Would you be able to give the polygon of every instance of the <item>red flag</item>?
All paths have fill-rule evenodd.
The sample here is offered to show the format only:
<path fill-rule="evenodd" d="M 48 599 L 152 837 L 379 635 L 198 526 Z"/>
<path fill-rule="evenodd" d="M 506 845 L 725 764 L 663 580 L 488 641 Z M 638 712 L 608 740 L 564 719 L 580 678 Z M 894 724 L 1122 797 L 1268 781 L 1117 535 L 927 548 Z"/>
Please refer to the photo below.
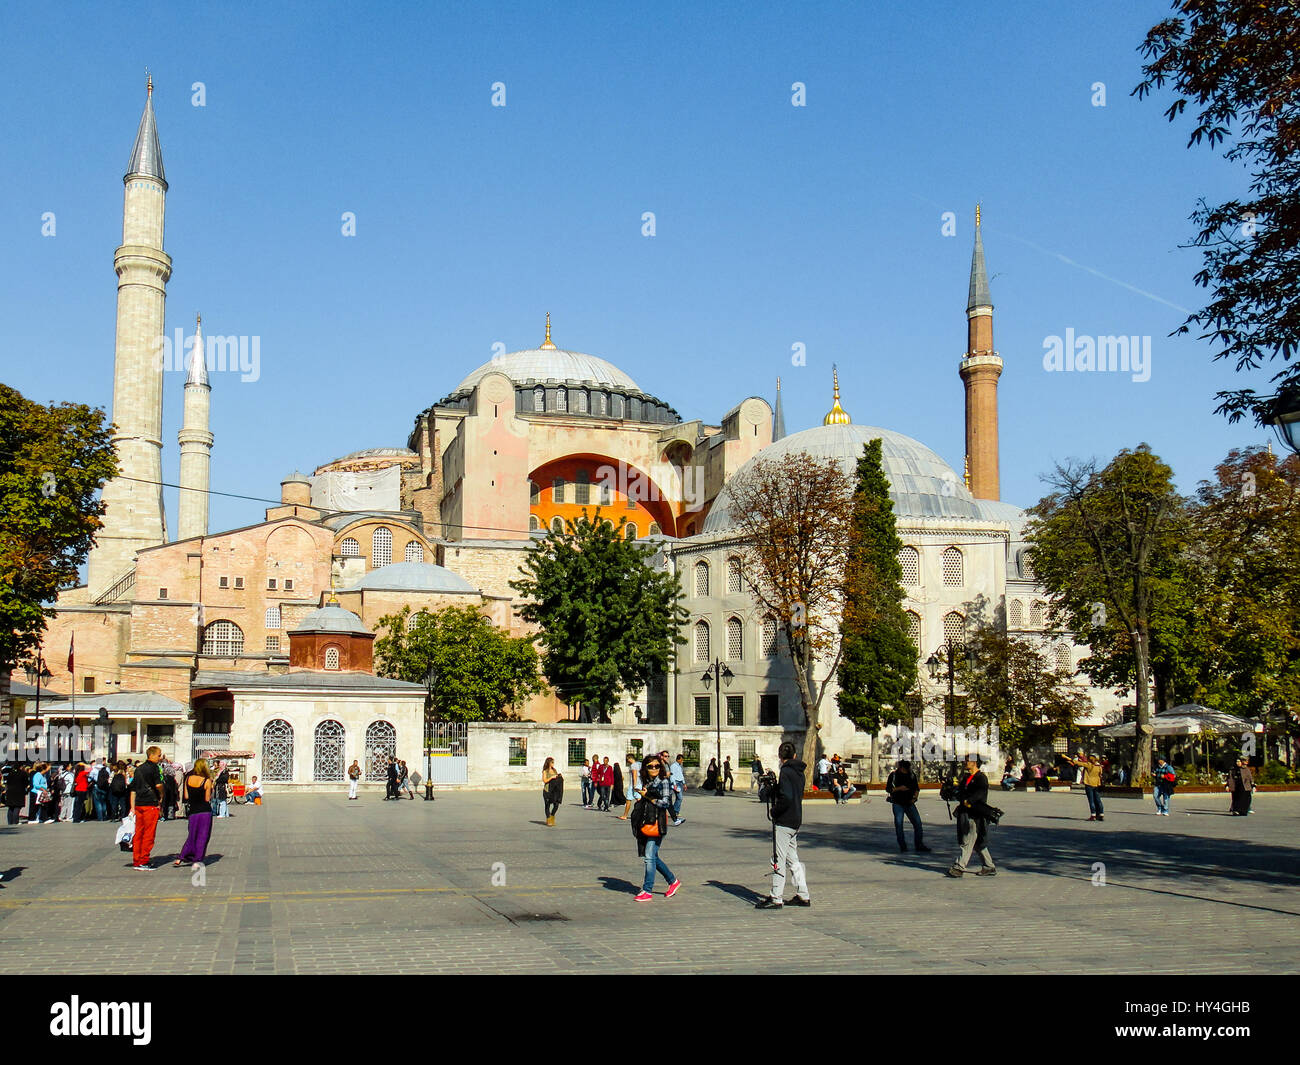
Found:
<path fill-rule="evenodd" d="M 67 663 L 67 668 L 70 675 L 74 673 L 74 655 L 75 631 L 70 638 L 69 651 Z"/>

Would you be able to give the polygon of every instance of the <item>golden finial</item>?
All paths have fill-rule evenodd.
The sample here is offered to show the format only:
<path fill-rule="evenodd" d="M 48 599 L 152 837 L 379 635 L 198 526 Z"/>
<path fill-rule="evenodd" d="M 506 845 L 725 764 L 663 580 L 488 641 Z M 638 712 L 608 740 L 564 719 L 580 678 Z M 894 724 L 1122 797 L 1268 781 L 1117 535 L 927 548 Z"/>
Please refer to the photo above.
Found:
<path fill-rule="evenodd" d="M 851 419 L 848 413 L 842 409 L 840 402 L 837 367 L 833 365 L 833 406 L 831 411 L 824 417 L 823 425 L 846 425 L 851 424 Z"/>
<path fill-rule="evenodd" d="M 965 487 L 969 490 L 970 488 L 970 470 L 969 455 L 967 454 L 964 460 L 964 471 L 963 478 Z"/>
<path fill-rule="evenodd" d="M 196 321 L 197 325 L 201 326 L 201 312 L 196 315 Z"/>
<path fill-rule="evenodd" d="M 975 224 L 978 229 L 981 223 L 981 208 L 979 203 L 977 203 L 975 214 Z"/>
<path fill-rule="evenodd" d="M 151 96 L 153 91 L 153 84 L 151 74 L 146 67 L 147 87 L 147 95 Z"/>
<path fill-rule="evenodd" d="M 541 346 L 541 350 L 554 350 L 556 347 L 551 340 L 550 316 L 548 311 L 546 314 L 546 325 L 544 342 Z"/>

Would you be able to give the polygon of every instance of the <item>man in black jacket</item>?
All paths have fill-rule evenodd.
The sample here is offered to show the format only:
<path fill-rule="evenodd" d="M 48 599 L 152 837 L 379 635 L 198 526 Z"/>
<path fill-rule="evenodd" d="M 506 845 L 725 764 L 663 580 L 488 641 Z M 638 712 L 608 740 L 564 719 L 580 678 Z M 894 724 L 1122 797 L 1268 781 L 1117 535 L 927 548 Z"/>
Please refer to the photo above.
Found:
<path fill-rule="evenodd" d="M 775 909 L 784 907 L 783 897 L 787 866 L 794 880 L 795 892 L 790 904 L 803 907 L 811 907 L 804 868 L 797 855 L 797 835 L 802 823 L 802 798 L 805 786 L 805 763 L 796 760 L 794 744 L 784 741 L 778 751 L 781 768 L 773 794 L 760 790 L 760 800 L 768 802 L 768 816 L 773 822 L 775 859 L 770 896 L 759 901 L 755 907 L 759 909 Z"/>
<path fill-rule="evenodd" d="M 978 852 L 982 865 L 979 876 L 995 876 L 996 870 L 993 858 L 987 847 L 988 779 L 979 769 L 979 760 L 973 755 L 967 755 L 965 768 L 958 778 L 955 798 L 957 802 L 956 819 L 960 852 L 954 865 L 947 870 L 947 875 L 955 878 L 963 875 L 973 850 Z"/>
<path fill-rule="evenodd" d="M 887 802 L 893 805 L 894 826 L 900 853 L 908 850 L 905 838 L 903 821 L 905 816 L 910 820 L 913 827 L 914 845 L 917 852 L 929 852 L 930 848 L 923 844 L 923 827 L 916 804 L 920 789 L 919 779 L 913 774 L 910 760 L 901 760 L 886 781 Z"/>

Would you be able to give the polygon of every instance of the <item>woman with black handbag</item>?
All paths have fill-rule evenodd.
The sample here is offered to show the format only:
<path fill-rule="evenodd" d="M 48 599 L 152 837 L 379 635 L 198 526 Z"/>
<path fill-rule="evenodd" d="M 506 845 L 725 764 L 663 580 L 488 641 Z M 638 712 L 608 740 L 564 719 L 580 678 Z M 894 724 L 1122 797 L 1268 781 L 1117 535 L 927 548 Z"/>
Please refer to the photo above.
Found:
<path fill-rule="evenodd" d="M 672 804 L 672 788 L 660 758 L 650 754 L 642 764 L 642 780 L 643 794 L 632 811 L 632 827 L 638 846 L 638 854 L 644 859 L 645 871 L 642 890 L 634 899 L 639 903 L 653 900 L 652 890 L 657 872 L 669 883 L 664 897 L 670 898 L 680 889 L 681 883 L 658 855 L 666 835 L 668 826 L 668 812 Z"/>

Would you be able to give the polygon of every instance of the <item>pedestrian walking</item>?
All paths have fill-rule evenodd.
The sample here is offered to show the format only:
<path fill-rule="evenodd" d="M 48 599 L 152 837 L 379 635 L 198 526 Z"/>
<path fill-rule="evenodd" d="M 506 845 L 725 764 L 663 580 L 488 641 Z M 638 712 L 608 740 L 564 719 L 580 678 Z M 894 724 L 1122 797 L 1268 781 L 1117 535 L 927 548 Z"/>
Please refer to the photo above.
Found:
<path fill-rule="evenodd" d="M 711 758 L 708 765 L 703 786 L 703 791 L 717 791 L 719 770 L 716 759 Z"/>
<path fill-rule="evenodd" d="M 229 770 L 226 762 L 220 761 L 217 767 L 218 771 L 216 775 L 214 786 L 214 799 L 216 807 L 214 818 L 228 818 L 229 782 Z"/>
<path fill-rule="evenodd" d="M 629 753 L 626 757 L 627 771 L 625 775 L 627 791 L 624 813 L 618 819 L 628 820 L 633 806 L 641 797 L 640 781 L 642 770 L 642 763 L 636 760 L 634 753 Z"/>
<path fill-rule="evenodd" d="M 613 782 L 613 771 L 610 765 L 608 756 L 605 756 L 600 767 L 600 776 L 598 789 L 599 793 L 599 800 L 597 808 L 606 812 L 610 811 L 611 797 Z"/>
<path fill-rule="evenodd" d="M 351 800 L 357 799 L 357 793 L 361 772 L 358 760 L 355 759 L 348 771 L 349 787 L 348 799 Z"/>
<path fill-rule="evenodd" d="M 963 876 L 973 851 L 978 853 L 982 864 L 978 876 L 995 876 L 997 871 L 992 855 L 987 846 L 988 826 L 993 809 L 988 804 L 988 781 L 986 775 L 980 771 L 978 758 L 969 754 L 965 761 L 964 772 L 959 776 L 954 797 L 957 803 L 956 820 L 959 854 L 952 867 L 947 870 L 947 875 L 954 878 Z"/>
<path fill-rule="evenodd" d="M 1228 790 L 1231 794 L 1231 804 L 1230 811 L 1233 816 L 1248 816 L 1255 787 L 1252 774 L 1247 759 L 1239 758 L 1234 766 L 1229 772 Z"/>
<path fill-rule="evenodd" d="M 401 759 L 399 771 L 399 790 L 398 799 L 404 793 L 413 802 L 415 798 L 414 792 L 411 786 L 410 776 L 406 761 Z"/>
<path fill-rule="evenodd" d="M 555 826 L 555 816 L 562 800 L 563 784 L 563 777 L 555 767 L 553 757 L 548 757 L 545 761 L 542 772 L 542 778 L 545 821 L 546 825 L 551 827 Z"/>
<path fill-rule="evenodd" d="M 1100 791 L 1102 775 L 1102 766 L 1098 757 L 1094 755 L 1085 760 L 1083 751 L 1078 751 L 1076 758 L 1072 759 L 1067 756 L 1066 761 L 1080 769 L 1090 812 L 1089 821 L 1104 821 L 1104 812 Z"/>
<path fill-rule="evenodd" d="M 590 759 L 584 758 L 581 773 L 581 785 L 582 807 L 586 809 L 591 809 L 594 789 Z"/>
<path fill-rule="evenodd" d="M 685 767 L 686 757 L 681 753 L 667 773 L 672 782 L 672 824 L 683 824 L 686 820 L 681 814 L 681 805 L 686 796 L 686 771 Z M 698 761 L 695 765 L 699 765 Z"/>
<path fill-rule="evenodd" d="M 756 754 L 751 763 L 750 769 L 751 775 L 751 788 L 758 788 L 760 779 L 764 771 L 762 762 Z"/>
<path fill-rule="evenodd" d="M 624 778 L 620 764 L 616 760 L 611 767 L 613 781 L 611 801 L 613 806 L 626 805 L 628 800 L 624 788 Z"/>
<path fill-rule="evenodd" d="M 664 780 L 664 764 L 659 756 L 649 755 L 643 762 L 642 795 L 632 812 L 632 826 L 638 849 L 638 855 L 644 860 L 644 876 L 641 892 L 635 896 L 635 902 L 647 902 L 653 899 L 652 889 L 658 873 L 669 883 L 664 896 L 670 898 L 680 889 L 681 884 L 660 856 L 660 850 L 666 838 L 670 811 L 673 801 L 673 789 L 670 781 Z"/>
<path fill-rule="evenodd" d="M 724 757 L 723 772 L 723 785 L 726 791 L 734 791 L 734 777 L 730 761 L 730 756 Z"/>
<path fill-rule="evenodd" d="M 146 752 L 146 761 L 135 770 L 130 795 L 130 811 L 135 820 L 135 829 L 132 842 L 133 858 L 133 868 L 142 871 L 152 870 L 151 857 L 163 794 L 162 774 L 158 765 L 162 752 L 158 746 L 150 746 Z"/>
<path fill-rule="evenodd" d="M 92 802 L 95 819 L 101 823 L 109 819 L 109 812 L 111 776 L 105 760 L 101 758 L 96 764 L 91 775 L 92 789 Z"/>
<path fill-rule="evenodd" d="M 397 790 L 398 782 L 398 766 L 395 758 L 390 758 L 386 770 L 386 788 L 385 801 L 396 800 L 399 798 Z"/>
<path fill-rule="evenodd" d="M 1162 756 L 1158 756 L 1156 768 L 1153 773 L 1153 795 L 1155 803 L 1157 816 L 1170 816 L 1170 802 L 1177 782 L 1177 775 L 1175 770 Z"/>
<path fill-rule="evenodd" d="M 110 781 L 110 791 L 111 811 L 113 820 L 120 822 L 128 814 L 128 798 L 129 788 L 125 764 L 119 761 L 113 767 L 114 771 Z"/>
<path fill-rule="evenodd" d="M 205 758 L 199 758 L 188 775 L 184 778 L 185 798 L 189 812 L 188 817 L 188 834 L 186 842 L 173 867 L 204 862 L 212 827 L 212 811 L 211 802 L 215 787 L 215 783 Z"/>
<path fill-rule="evenodd" d="M 782 743 L 778 750 L 780 769 L 777 782 L 770 795 L 760 790 L 760 798 L 768 802 L 767 812 L 773 827 L 773 868 L 770 895 L 756 903 L 756 909 L 770 910 L 784 908 L 784 892 L 787 868 L 794 882 L 795 894 L 791 901 L 792 906 L 812 907 L 804 867 L 797 854 L 797 836 L 802 824 L 802 798 L 804 793 L 806 764 L 796 758 L 794 745 L 788 741 Z"/>
<path fill-rule="evenodd" d="M 7 825 L 19 825 L 22 809 L 27 803 L 27 797 L 30 789 L 28 772 L 22 764 L 16 764 L 9 768 L 4 784 L 5 805 L 7 809 Z"/>
<path fill-rule="evenodd" d="M 911 761 L 905 759 L 899 761 L 885 782 L 887 802 L 893 805 L 893 818 L 899 852 L 908 851 L 904 829 L 904 816 L 910 821 L 913 829 L 913 845 L 917 852 L 930 852 L 931 848 L 923 844 L 923 825 L 916 805 L 920 789 L 919 779 L 912 771 Z"/>

